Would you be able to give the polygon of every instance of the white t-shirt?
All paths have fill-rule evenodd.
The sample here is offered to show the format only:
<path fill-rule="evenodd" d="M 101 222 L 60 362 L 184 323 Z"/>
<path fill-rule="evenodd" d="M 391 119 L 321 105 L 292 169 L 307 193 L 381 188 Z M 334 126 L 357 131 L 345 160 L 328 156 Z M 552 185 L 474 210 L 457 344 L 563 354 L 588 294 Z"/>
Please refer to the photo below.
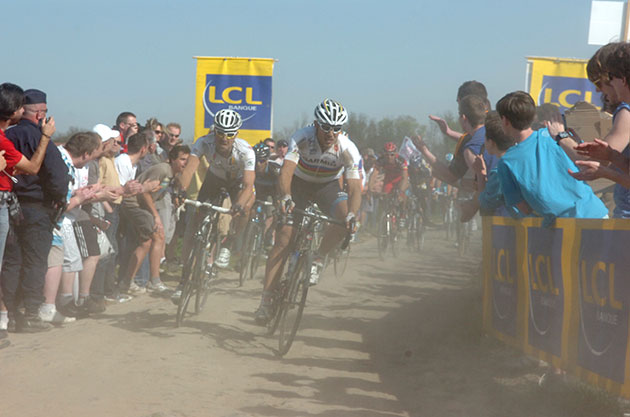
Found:
<path fill-rule="evenodd" d="M 114 162 L 119 178 L 121 185 L 125 185 L 129 181 L 135 179 L 137 167 L 138 166 L 132 165 L 131 160 L 128 154 L 121 154 L 116 157 Z"/>
<path fill-rule="evenodd" d="M 284 160 L 294 162 L 298 165 L 294 175 L 308 182 L 324 183 L 339 179 L 344 173 L 347 179 L 361 179 L 360 172 L 360 164 L 361 156 L 355 144 L 343 133 L 339 133 L 337 143 L 326 150 L 322 150 L 317 139 L 315 125 L 310 125 L 295 132 L 289 142 L 289 150 Z"/>
<path fill-rule="evenodd" d="M 218 178 L 228 181 L 238 180 L 242 179 L 244 171 L 255 171 L 255 153 L 250 145 L 244 139 L 235 138 L 231 154 L 226 158 L 217 153 L 215 143 L 215 138 L 214 134 L 208 134 L 196 140 L 191 149 L 191 154 L 198 157 L 205 156 L 209 164 L 209 171 Z"/>

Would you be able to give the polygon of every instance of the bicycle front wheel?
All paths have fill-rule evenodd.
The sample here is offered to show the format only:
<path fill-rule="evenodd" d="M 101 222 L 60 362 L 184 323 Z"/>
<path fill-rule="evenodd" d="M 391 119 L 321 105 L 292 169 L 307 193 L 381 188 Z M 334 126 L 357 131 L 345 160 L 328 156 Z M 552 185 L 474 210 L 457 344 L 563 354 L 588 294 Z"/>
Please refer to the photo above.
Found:
<path fill-rule="evenodd" d="M 341 277 L 345 273 L 347 266 L 349 256 L 350 252 L 350 245 L 344 251 L 338 248 L 334 258 L 334 268 L 335 274 L 337 278 Z"/>
<path fill-rule="evenodd" d="M 307 297 L 309 286 L 310 271 L 312 262 L 310 255 L 301 254 L 296 264 L 296 267 L 288 284 L 289 286 L 285 297 L 280 307 L 279 338 L 279 346 L 278 355 L 283 356 L 289 351 L 294 339 L 301 320 Z"/>
<path fill-rule="evenodd" d="M 192 296 L 195 294 L 196 290 L 194 284 L 191 280 L 188 280 L 182 289 L 182 293 L 179 301 L 176 319 L 176 327 L 180 327 L 186 315 L 187 309 L 190 302 Z"/>

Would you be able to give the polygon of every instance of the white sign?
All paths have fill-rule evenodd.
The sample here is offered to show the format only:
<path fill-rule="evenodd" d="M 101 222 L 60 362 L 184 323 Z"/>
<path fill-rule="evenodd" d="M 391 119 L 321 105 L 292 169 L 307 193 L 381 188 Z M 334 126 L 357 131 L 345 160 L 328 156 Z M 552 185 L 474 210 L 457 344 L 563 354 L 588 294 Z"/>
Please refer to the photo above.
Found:
<path fill-rule="evenodd" d="M 588 42 L 589 45 L 604 45 L 610 42 L 617 42 L 622 38 L 625 24 L 625 14 L 626 2 L 612 1 L 593 1 L 592 3 Z"/>

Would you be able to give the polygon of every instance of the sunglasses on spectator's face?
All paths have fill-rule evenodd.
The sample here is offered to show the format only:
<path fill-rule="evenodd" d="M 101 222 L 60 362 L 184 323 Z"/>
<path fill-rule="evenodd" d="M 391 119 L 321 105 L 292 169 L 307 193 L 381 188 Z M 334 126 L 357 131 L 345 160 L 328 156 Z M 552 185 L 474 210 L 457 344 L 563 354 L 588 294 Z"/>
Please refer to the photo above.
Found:
<path fill-rule="evenodd" d="M 322 131 L 326 133 L 330 132 L 331 130 L 335 133 L 341 132 L 342 126 L 336 125 L 338 126 L 334 126 L 326 124 L 321 124 L 319 125 Z"/>
<path fill-rule="evenodd" d="M 163 131 L 159 130 L 154 130 L 154 133 L 157 135 L 162 135 L 163 133 Z"/>
<path fill-rule="evenodd" d="M 216 136 L 228 138 L 226 139 L 233 139 L 236 137 L 237 133 L 238 132 L 229 133 L 218 131 L 216 132 Z"/>

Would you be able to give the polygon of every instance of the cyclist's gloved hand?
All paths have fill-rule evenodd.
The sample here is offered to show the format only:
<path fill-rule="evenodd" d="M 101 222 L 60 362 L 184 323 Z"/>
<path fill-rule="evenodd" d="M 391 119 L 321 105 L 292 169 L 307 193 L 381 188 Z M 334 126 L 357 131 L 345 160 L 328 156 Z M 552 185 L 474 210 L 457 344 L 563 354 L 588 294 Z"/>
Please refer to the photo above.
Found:
<path fill-rule="evenodd" d="M 287 194 L 280 199 L 280 209 L 282 213 L 291 213 L 292 211 L 295 206 L 295 204 L 292 199 L 291 195 Z"/>
<path fill-rule="evenodd" d="M 238 216 L 244 213 L 244 211 L 243 207 L 239 204 L 234 204 L 231 209 L 231 213 L 229 213 L 233 216 Z"/>

